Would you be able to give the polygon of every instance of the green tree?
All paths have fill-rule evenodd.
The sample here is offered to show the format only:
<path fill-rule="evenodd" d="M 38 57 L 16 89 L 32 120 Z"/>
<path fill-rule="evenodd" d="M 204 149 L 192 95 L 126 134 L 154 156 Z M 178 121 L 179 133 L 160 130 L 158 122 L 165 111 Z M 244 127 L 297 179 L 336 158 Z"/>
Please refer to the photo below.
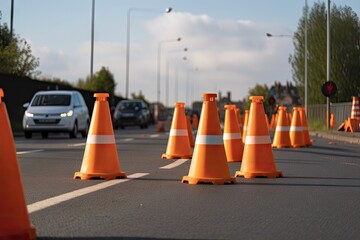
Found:
<path fill-rule="evenodd" d="M 330 100 L 334 102 L 345 102 L 351 100 L 351 96 L 360 94 L 360 26 L 359 19 L 349 6 L 339 7 L 332 5 L 330 20 L 331 28 L 331 79 L 338 85 L 338 91 L 335 97 Z M 308 85 L 308 98 L 309 104 L 316 104 L 325 103 L 326 99 L 321 92 L 321 86 L 326 80 L 326 54 L 327 10 L 324 2 L 319 2 L 314 4 L 308 15 Z M 289 58 L 292 68 L 293 79 L 299 88 L 301 96 L 304 97 L 304 74 L 305 30 L 304 32 L 306 14 L 304 10 L 304 16 L 299 20 L 298 28 L 294 35 L 294 52 Z"/>
<path fill-rule="evenodd" d="M 146 102 L 147 102 L 144 95 L 141 90 L 140 90 L 138 94 L 132 93 L 131 94 L 132 99 L 142 100 Z"/>
<path fill-rule="evenodd" d="M 113 74 L 107 69 L 108 68 L 103 67 L 99 71 L 94 74 L 92 78 L 88 77 L 84 81 L 83 79 L 79 79 L 76 85 L 79 88 L 85 89 L 98 92 L 104 92 L 109 93 L 111 99 L 114 95 L 116 85 Z"/>
<path fill-rule="evenodd" d="M 270 106 L 268 100 L 270 96 L 269 92 L 269 88 L 265 83 L 264 85 L 256 84 L 254 88 L 250 88 L 248 94 L 249 92 L 249 97 L 248 97 L 246 102 L 244 102 L 244 105 L 245 109 L 249 109 L 251 102 L 249 99 L 250 96 L 263 96 L 264 98 L 263 103 L 266 114 L 267 113 L 269 112 Z"/>
<path fill-rule="evenodd" d="M 0 72 L 3 73 L 14 74 L 20 76 L 27 76 L 29 77 L 38 75 L 40 73 L 36 69 L 39 65 L 39 60 L 32 55 L 32 51 L 30 46 L 25 39 L 21 39 L 20 37 L 15 35 L 11 36 L 9 29 L 6 24 L 0 24 Z M 0 21 L 1 19 L 1 11 L 0 13 Z"/>

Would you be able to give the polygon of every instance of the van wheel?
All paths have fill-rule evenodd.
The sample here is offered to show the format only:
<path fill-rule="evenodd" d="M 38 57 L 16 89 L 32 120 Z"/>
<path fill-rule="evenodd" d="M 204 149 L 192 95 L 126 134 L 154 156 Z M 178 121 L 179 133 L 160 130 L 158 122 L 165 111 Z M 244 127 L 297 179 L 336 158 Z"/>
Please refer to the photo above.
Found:
<path fill-rule="evenodd" d="M 26 139 L 31 139 L 32 137 L 32 132 L 29 132 L 28 131 L 24 132 L 24 134 Z"/>
<path fill-rule="evenodd" d="M 75 122 L 73 129 L 69 134 L 70 138 L 76 138 L 78 133 L 78 129 L 77 122 Z"/>

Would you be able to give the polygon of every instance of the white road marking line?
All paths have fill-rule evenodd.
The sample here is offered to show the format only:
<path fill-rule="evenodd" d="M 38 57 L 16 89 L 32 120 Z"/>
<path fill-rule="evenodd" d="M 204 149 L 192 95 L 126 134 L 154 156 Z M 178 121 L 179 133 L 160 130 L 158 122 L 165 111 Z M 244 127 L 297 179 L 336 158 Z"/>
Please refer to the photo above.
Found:
<path fill-rule="evenodd" d="M 159 168 L 161 169 L 171 169 L 179 166 L 188 161 L 190 159 L 182 159 L 178 160 L 172 163 L 162 167 Z"/>
<path fill-rule="evenodd" d="M 358 164 L 352 163 L 343 163 L 346 165 L 355 166 L 360 166 Z"/>
<path fill-rule="evenodd" d="M 129 180 L 139 178 L 147 175 L 150 173 L 137 173 L 130 175 L 125 179 L 117 179 L 108 181 L 95 185 L 81 189 L 80 189 L 67 193 L 54 197 L 37 202 L 27 205 L 27 207 L 29 214 L 39 211 L 44 209 L 61 203 L 81 196 L 100 190 L 116 185 L 122 183 L 129 181 Z"/>
<path fill-rule="evenodd" d="M 155 138 L 159 137 L 159 134 L 152 134 L 151 133 L 150 138 Z"/>
<path fill-rule="evenodd" d="M 127 142 L 132 141 L 135 139 L 133 138 L 126 138 L 119 141 L 122 141 Z"/>
<path fill-rule="evenodd" d="M 87 144 L 85 143 L 79 143 L 75 144 L 70 144 L 67 146 L 71 147 L 75 147 L 84 146 Z"/>
<path fill-rule="evenodd" d="M 45 150 L 31 150 L 29 151 L 25 151 L 17 152 L 17 155 L 27 154 L 32 153 L 41 152 Z"/>

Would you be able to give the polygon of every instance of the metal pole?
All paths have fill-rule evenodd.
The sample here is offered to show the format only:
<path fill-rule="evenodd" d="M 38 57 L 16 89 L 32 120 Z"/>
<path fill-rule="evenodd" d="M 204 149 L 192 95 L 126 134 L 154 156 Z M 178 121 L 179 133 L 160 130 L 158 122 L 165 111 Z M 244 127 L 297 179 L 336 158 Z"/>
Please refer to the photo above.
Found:
<path fill-rule="evenodd" d="M 92 3 L 92 14 L 91 31 L 91 51 L 90 68 L 90 79 L 92 79 L 93 75 L 93 65 L 94 49 L 94 26 L 95 10 L 95 0 L 93 0 Z"/>
<path fill-rule="evenodd" d="M 169 70 L 170 66 L 169 65 L 169 61 L 167 61 L 166 64 L 166 106 L 169 106 Z"/>
<path fill-rule="evenodd" d="M 175 93 L 175 102 L 179 101 L 178 100 L 178 70 L 176 67 L 175 72 L 175 89 L 174 87 Z"/>
<path fill-rule="evenodd" d="M 305 64 L 304 75 L 304 84 L 305 92 L 304 90 L 305 106 L 305 113 L 307 116 L 308 112 L 308 45 L 307 31 L 308 19 L 308 7 L 307 0 L 305 0 L 305 30 L 304 28 L 305 34 L 305 44 L 304 55 L 305 61 L 304 66 Z"/>
<path fill-rule="evenodd" d="M 11 7 L 10 22 L 10 35 L 12 38 L 13 34 L 13 24 L 14 8 L 14 0 L 11 0 Z"/>
<path fill-rule="evenodd" d="M 331 55 L 330 28 L 330 0 L 328 0 L 327 3 L 327 81 L 330 81 L 331 65 Z M 326 102 L 327 107 L 326 114 L 326 122 L 327 130 L 329 130 L 330 122 L 330 102 L 329 97 L 327 97 Z"/>
<path fill-rule="evenodd" d="M 161 103 L 160 102 L 160 80 L 161 58 L 161 46 L 164 41 L 160 41 L 158 45 L 158 49 L 157 62 L 157 104 Z"/>
<path fill-rule="evenodd" d="M 127 14 L 127 42 L 126 47 L 127 45 L 126 52 L 126 81 L 125 92 L 125 96 L 126 100 L 128 98 L 129 86 L 129 67 L 130 49 L 130 13 L 132 9 L 128 9 Z"/>

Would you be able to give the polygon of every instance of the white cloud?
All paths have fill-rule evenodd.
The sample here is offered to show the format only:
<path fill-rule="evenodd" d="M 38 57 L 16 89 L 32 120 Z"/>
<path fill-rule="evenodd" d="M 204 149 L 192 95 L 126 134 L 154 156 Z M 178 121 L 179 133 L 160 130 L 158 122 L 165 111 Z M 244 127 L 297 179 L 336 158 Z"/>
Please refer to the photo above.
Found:
<path fill-rule="evenodd" d="M 142 91 L 148 100 L 155 101 L 157 89 L 157 50 L 159 42 L 163 40 L 182 38 L 181 42 L 169 43 L 162 45 L 161 86 L 161 101 L 165 101 L 165 58 L 170 59 L 170 102 L 174 102 L 175 89 L 174 91 L 175 65 L 178 73 L 179 101 L 186 101 L 186 83 L 188 75 L 191 82 L 195 82 L 195 98 L 200 100 L 202 91 L 222 91 L 223 95 L 228 91 L 232 91 L 233 100 L 241 99 L 247 95 L 249 88 L 254 87 L 256 83 L 272 85 L 276 80 L 284 82 L 291 78 L 288 56 L 292 51 L 292 40 L 288 38 L 269 38 L 265 36 L 266 32 L 283 33 L 288 31 L 287 29 L 277 26 L 245 20 L 222 20 L 214 19 L 206 15 L 198 15 L 176 12 L 178 13 L 165 14 L 145 23 L 145 29 L 151 37 L 148 41 L 138 42 L 132 39 L 130 55 L 130 93 Z M 90 63 L 90 42 L 84 42 L 75 50 L 66 52 L 58 49 L 49 49 L 45 47 L 35 47 L 34 54 L 40 57 L 41 64 L 40 71 L 74 82 L 89 75 Z M 98 71 L 101 66 L 106 66 L 114 75 L 117 82 L 117 92 L 125 96 L 125 76 L 126 44 L 118 41 L 96 41 L 94 55 L 94 72 Z M 186 47 L 190 50 L 186 54 L 180 50 Z M 184 55 L 188 57 L 188 61 L 181 60 Z M 169 53 L 174 50 L 179 53 Z M 200 71 L 190 71 L 196 68 Z"/>

